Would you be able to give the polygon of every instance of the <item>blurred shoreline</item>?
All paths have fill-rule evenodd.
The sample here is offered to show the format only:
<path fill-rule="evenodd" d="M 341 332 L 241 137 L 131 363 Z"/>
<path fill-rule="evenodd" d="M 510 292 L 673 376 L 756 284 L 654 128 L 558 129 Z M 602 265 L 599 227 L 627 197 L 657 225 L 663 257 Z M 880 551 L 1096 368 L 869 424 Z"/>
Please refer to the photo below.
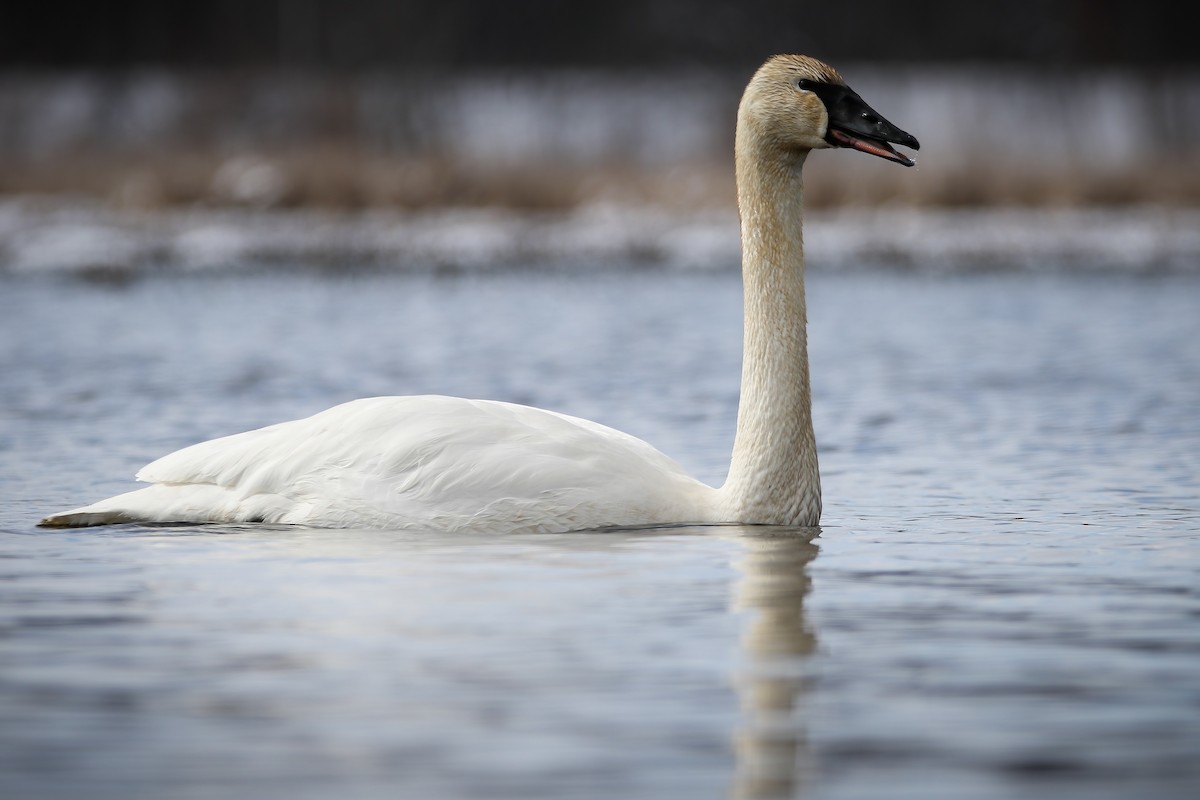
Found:
<path fill-rule="evenodd" d="M 0 274 L 72 274 L 115 279 L 172 271 L 199 272 L 275 269 L 460 271 L 597 266 L 715 270 L 737 268 L 739 253 L 732 157 L 733 123 L 743 77 L 695 69 L 664 72 L 595 70 L 507 71 L 467 74 L 129 71 L 120 73 L 12 73 L 0 75 Z M 1016 67 L 862 66 L 844 67 L 849 82 L 881 112 L 922 139 L 916 168 L 905 169 L 856 153 L 819 154 L 806 165 L 807 245 L 812 268 L 887 267 L 950 272 L 1025 268 L 1143 272 L 1200 270 L 1200 72 L 1104 69 L 1052 74 Z"/>
<path fill-rule="evenodd" d="M 528 270 L 658 269 L 703 272 L 737 271 L 741 244 L 736 213 L 730 209 L 684 211 L 623 205 L 595 205 L 563 211 L 525 211 L 499 208 L 341 211 L 326 209 L 117 209 L 99 202 L 30 197 L 0 201 L 0 276 L 58 275 L 116 282 L 157 275 L 212 274 L 313 271 L 334 275 L 373 272 L 468 274 Z M 999 271 L 1147 274 L 1200 272 L 1200 210 L 1143 206 L 1108 209 L 930 209 L 901 207 L 816 209 L 806 214 L 806 253 L 811 270 L 897 269 L 921 273 L 964 274 Z"/>
<path fill-rule="evenodd" d="M 0 197 L 36 194 L 82 195 L 122 208 L 213 207 L 372 209 L 494 207 L 563 211 L 602 203 L 702 210 L 734 206 L 732 153 L 734 118 L 745 77 L 702 70 L 558 70 L 438 74 L 412 73 L 314 74 L 280 71 L 201 72 L 145 70 L 114 73 L 66 72 L 0 74 Z M 806 202 L 810 208 L 902 205 L 945 208 L 1003 206 L 1064 208 L 1139 205 L 1200 207 L 1200 71 L 1105 69 L 1056 73 L 1013 66 L 892 66 L 861 64 L 842 69 L 852 86 L 888 118 L 917 135 L 923 145 L 912 171 L 860 156 L 815 157 L 806 169 Z"/>

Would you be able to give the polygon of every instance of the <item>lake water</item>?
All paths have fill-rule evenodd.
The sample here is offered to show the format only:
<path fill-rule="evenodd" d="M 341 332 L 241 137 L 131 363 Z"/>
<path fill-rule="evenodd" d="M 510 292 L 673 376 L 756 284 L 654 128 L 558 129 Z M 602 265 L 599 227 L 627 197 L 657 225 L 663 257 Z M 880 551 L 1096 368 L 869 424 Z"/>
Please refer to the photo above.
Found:
<path fill-rule="evenodd" d="M 355 396 L 434 392 L 520 401 L 592 418 L 645 437 L 710 482 L 722 480 L 732 438 L 740 354 L 740 288 L 736 274 L 604 270 L 449 278 L 426 275 L 155 277 L 115 285 L 42 276 L 0 277 L 0 796 L 7 798 L 423 798 L 953 798 L 1194 798 L 1200 790 L 1200 275 L 818 273 L 810 276 L 812 365 L 826 510 L 820 530 L 697 528 L 508 537 L 241 526 L 145 527 L 52 531 L 34 528 L 39 516 L 128 489 L 140 465 L 188 443 L 310 413 Z"/>

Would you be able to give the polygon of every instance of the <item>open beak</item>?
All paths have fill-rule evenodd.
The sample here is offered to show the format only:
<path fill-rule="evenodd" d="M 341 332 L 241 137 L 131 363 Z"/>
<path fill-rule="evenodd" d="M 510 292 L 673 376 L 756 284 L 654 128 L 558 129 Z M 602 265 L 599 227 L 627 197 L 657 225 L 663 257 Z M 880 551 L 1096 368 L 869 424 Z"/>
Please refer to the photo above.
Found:
<path fill-rule="evenodd" d="M 915 150 L 919 150 L 919 142 L 914 136 L 898 128 L 876 112 L 856 93 L 845 85 L 824 84 L 813 88 L 827 108 L 829 120 L 825 138 L 832 146 L 851 148 L 908 166 L 913 166 L 915 161 L 894 149 L 891 145 L 896 144 Z"/>

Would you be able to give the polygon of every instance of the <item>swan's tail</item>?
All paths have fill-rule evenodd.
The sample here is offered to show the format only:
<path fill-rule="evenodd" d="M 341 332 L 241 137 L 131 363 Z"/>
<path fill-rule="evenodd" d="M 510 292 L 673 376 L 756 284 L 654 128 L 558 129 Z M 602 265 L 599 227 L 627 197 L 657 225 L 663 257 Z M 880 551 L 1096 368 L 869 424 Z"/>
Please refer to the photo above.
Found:
<path fill-rule="evenodd" d="M 261 509 L 248 510 L 245 503 L 239 503 L 236 494 L 227 488 L 208 484 L 154 484 L 143 488 L 103 500 L 96 503 L 45 517 L 38 523 L 38 527 L 59 528 L 74 528 L 129 523 L 196 523 L 234 521 L 262 518 Z"/>
<path fill-rule="evenodd" d="M 38 527 L 55 528 L 76 528 L 138 522 L 143 520 L 132 517 L 118 510 L 110 511 L 88 511 L 89 506 L 75 510 L 49 515 L 38 522 Z"/>
<path fill-rule="evenodd" d="M 162 502 L 162 488 L 159 484 L 119 495 L 85 506 L 47 516 L 38 523 L 38 527 L 71 528 L 154 521 L 174 521 L 160 519 L 168 504 Z"/>

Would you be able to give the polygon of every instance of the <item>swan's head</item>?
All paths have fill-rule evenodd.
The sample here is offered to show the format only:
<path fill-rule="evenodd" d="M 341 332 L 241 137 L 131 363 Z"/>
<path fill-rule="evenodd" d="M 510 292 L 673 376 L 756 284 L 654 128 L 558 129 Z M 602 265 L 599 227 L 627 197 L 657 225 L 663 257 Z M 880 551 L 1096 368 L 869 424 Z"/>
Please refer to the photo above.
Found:
<path fill-rule="evenodd" d="M 890 146 L 895 143 L 915 150 L 920 148 L 917 139 L 894 125 L 871 108 L 857 93 L 850 89 L 837 71 L 819 60 L 803 55 L 779 55 L 771 58 L 756 72 L 745 91 L 739 112 L 739 120 L 750 127 L 758 138 L 786 150 L 804 151 L 837 147 L 855 149 L 911 167 L 915 162 Z"/>

